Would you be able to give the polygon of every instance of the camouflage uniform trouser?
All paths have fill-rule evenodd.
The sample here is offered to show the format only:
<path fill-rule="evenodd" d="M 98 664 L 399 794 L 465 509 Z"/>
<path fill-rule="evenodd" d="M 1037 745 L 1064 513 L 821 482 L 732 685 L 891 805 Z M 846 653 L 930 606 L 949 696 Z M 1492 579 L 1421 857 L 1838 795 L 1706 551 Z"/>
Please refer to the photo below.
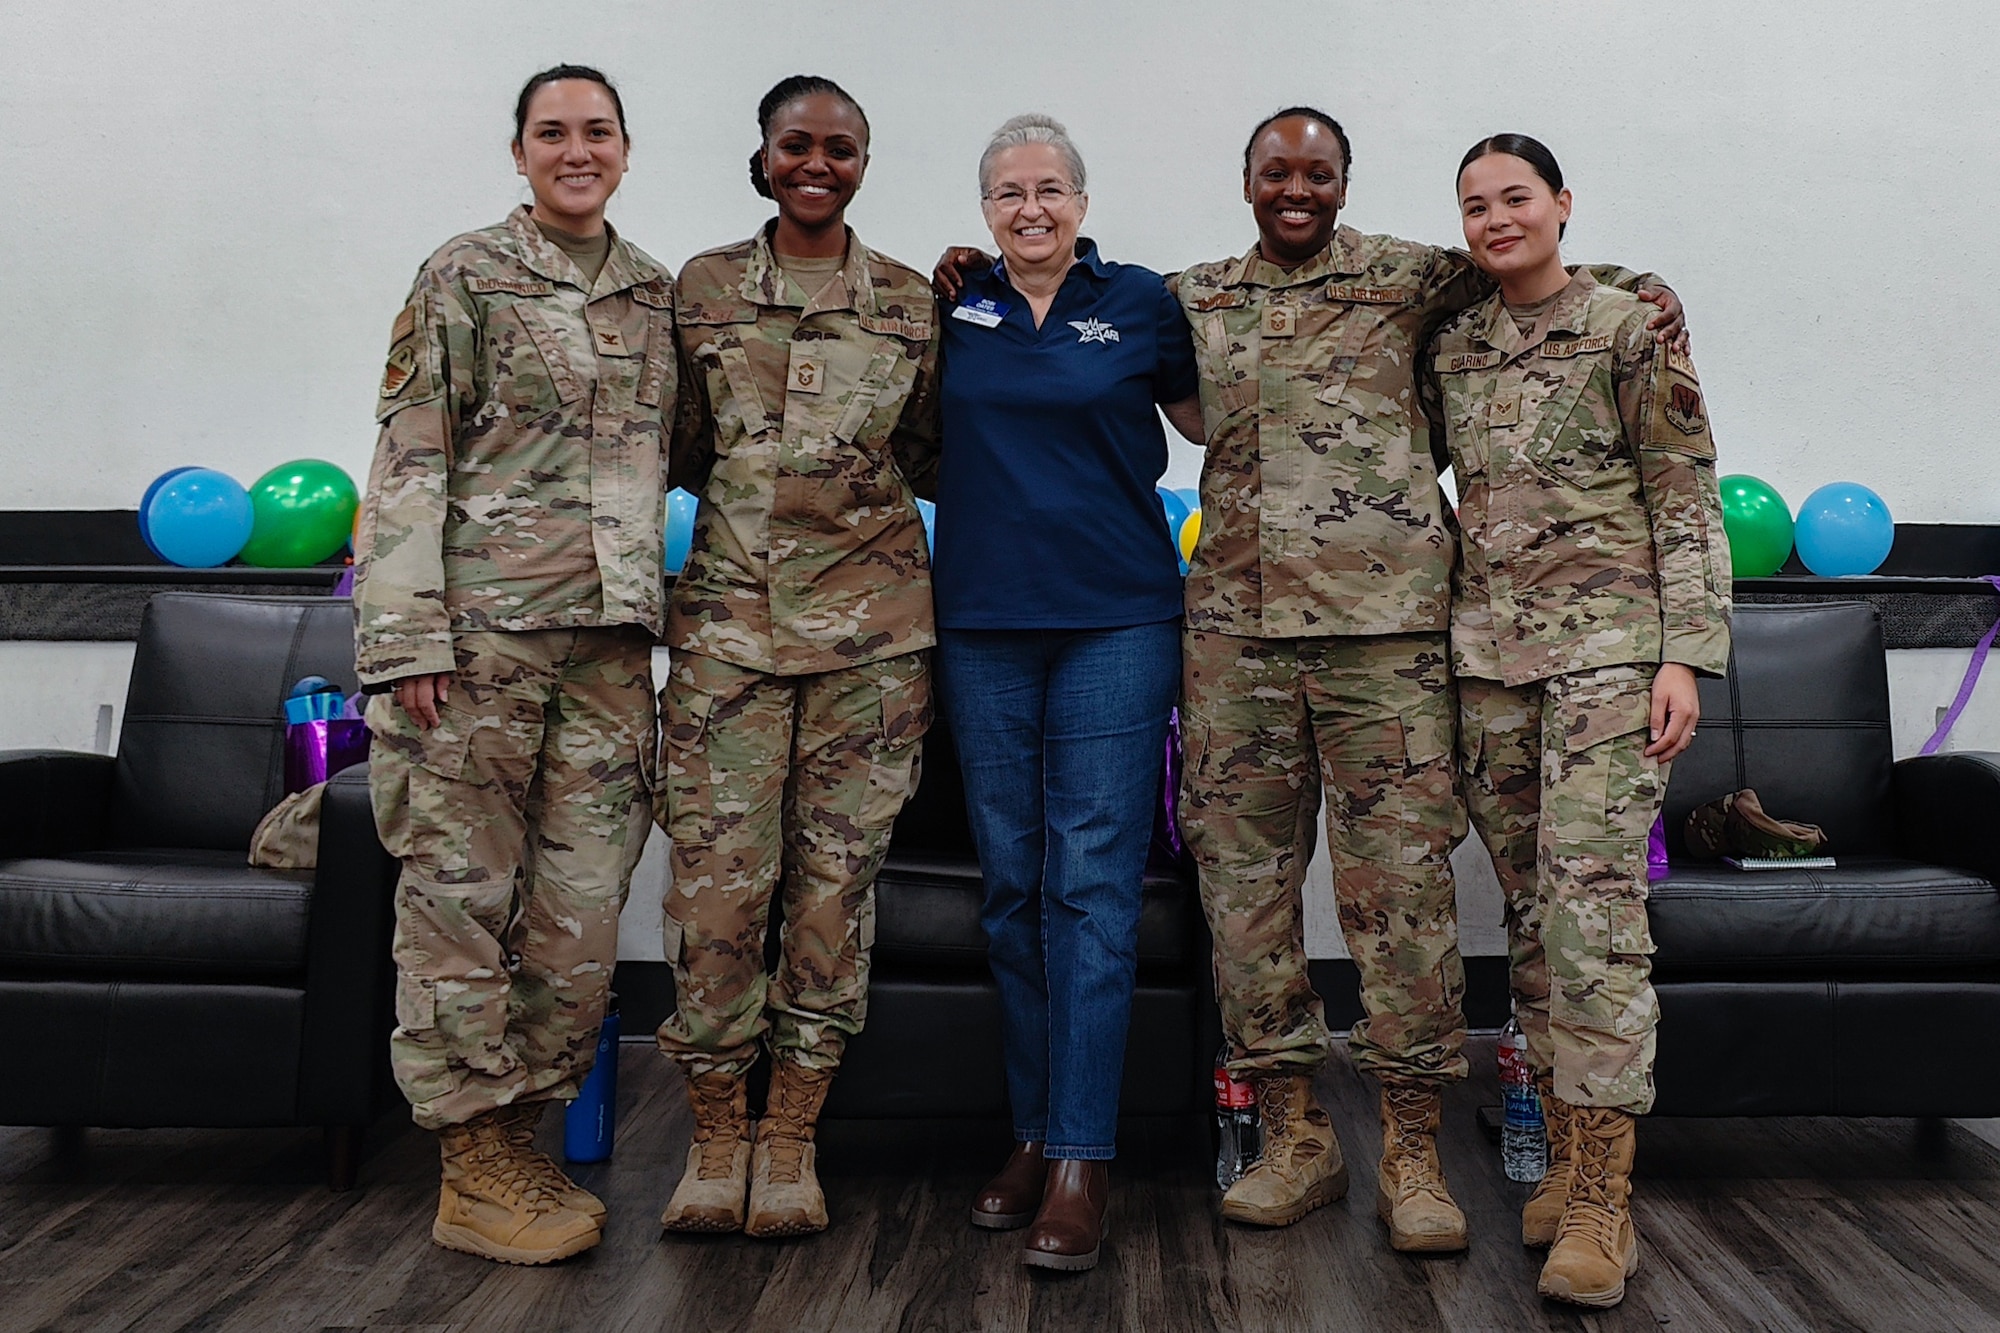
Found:
<path fill-rule="evenodd" d="M 1536 1073 L 1553 1075 L 1555 1096 L 1574 1105 L 1610 1107 L 1641 1115 L 1652 1107 L 1657 1000 L 1650 979 L 1652 944 L 1647 916 L 1647 838 L 1661 806 L 1669 768 L 1643 755 L 1649 736 L 1653 665 L 1625 665 L 1565 675 L 1510 688 L 1490 679 L 1459 678 L 1461 763 L 1471 820 L 1492 856 L 1505 895 L 1513 996 Z"/>
<path fill-rule="evenodd" d="M 385 847 L 404 863 L 394 903 L 398 1025 L 390 1039 L 394 1073 L 420 1127 L 438 1129 L 512 1102 L 572 1098 L 593 1061 L 617 951 L 617 921 L 649 828 L 655 725 L 648 633 L 628 627 L 453 634 L 456 669 L 438 726 L 424 732 L 387 693 L 371 698 L 367 717 L 375 738 L 369 779 L 376 820 Z"/>
<path fill-rule="evenodd" d="M 890 827 L 919 778 L 920 739 L 932 716 L 928 654 L 921 651 L 849 669 L 784 677 L 678 652 L 662 694 L 665 827 L 672 841 L 671 880 L 664 906 L 664 949 L 675 980 L 678 1008 L 657 1031 L 660 1049 L 692 1073 L 746 1071 L 755 1063 L 760 1036 L 788 1060 L 817 1068 L 837 1068 L 846 1040 L 863 1026 L 874 923 L 874 879 L 889 845 Z M 766 971 L 765 944 L 771 904 L 783 879 L 781 955 L 775 977 Z"/>
<path fill-rule="evenodd" d="M 1455 889 L 1447 856 L 1465 824 L 1452 770 L 1453 689 L 1443 633 L 1260 640 L 1189 631 L 1183 649 L 1183 767 L 1179 815 L 1183 836 L 1198 865 L 1202 900 L 1214 941 L 1217 990 L 1234 1073 L 1314 1069 L 1326 1058 L 1328 1038 L 1322 1004 L 1308 982 L 1301 891 L 1315 845 L 1322 788 L 1325 796 L 1339 922 L 1360 975 L 1364 1018 L 1352 1031 L 1350 1050 L 1357 1066 L 1393 1081 L 1428 1081 L 1464 1078 L 1463 964 L 1458 952 Z"/>

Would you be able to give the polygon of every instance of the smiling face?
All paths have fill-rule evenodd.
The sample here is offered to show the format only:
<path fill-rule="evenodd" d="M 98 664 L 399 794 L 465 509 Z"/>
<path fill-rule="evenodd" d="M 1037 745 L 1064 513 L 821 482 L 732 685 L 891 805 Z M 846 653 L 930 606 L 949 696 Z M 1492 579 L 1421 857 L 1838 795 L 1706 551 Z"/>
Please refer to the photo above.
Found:
<path fill-rule="evenodd" d="M 596 235 L 602 230 L 605 205 L 621 181 L 629 163 L 629 148 L 611 93 L 602 85 L 588 79 L 560 79 L 538 88 L 530 102 L 521 135 L 512 146 L 518 173 L 528 179 L 534 198 L 533 215 L 552 226 L 579 235 Z"/>
<path fill-rule="evenodd" d="M 1344 155 L 1338 136 L 1318 121 L 1296 116 L 1275 121 L 1258 136 L 1245 177 L 1245 199 L 1251 206 L 1260 232 L 1260 248 L 1266 260 L 1291 268 L 1325 251 L 1331 240 L 1346 191 Z"/>
<path fill-rule="evenodd" d="M 1031 269 L 1070 259 L 1087 209 L 1088 197 L 1076 188 L 1065 154 L 1053 144 L 1017 144 L 994 155 L 989 166 L 981 208 L 994 240 L 1010 266 Z M 1006 196 L 997 203 L 994 196 Z"/>
<path fill-rule="evenodd" d="M 1489 153 L 1468 164 L 1460 174 L 1458 187 L 1463 230 L 1469 251 L 1478 267 L 1501 282 L 1512 299 L 1540 299 L 1535 294 L 1517 298 L 1514 293 L 1547 286 L 1563 273 L 1560 256 L 1560 233 L 1572 210 L 1569 190 L 1554 191 L 1527 160 L 1507 153 Z"/>
<path fill-rule="evenodd" d="M 859 111 L 838 95 L 815 92 L 795 99 L 776 111 L 763 150 L 764 171 L 780 211 L 781 226 L 807 236 L 818 236 L 844 227 L 844 211 L 861 186 L 867 163 L 867 126 Z"/>

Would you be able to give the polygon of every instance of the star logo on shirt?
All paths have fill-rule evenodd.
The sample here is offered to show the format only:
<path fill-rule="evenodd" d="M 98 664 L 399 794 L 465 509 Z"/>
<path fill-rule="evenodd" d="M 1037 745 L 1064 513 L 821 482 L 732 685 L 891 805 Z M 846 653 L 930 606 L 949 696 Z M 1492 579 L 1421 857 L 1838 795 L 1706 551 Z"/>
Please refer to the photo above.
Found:
<path fill-rule="evenodd" d="M 1079 344 L 1119 342 L 1120 338 L 1118 330 L 1111 324 L 1099 321 L 1093 317 L 1084 321 L 1071 321 L 1069 326 L 1079 331 Z"/>

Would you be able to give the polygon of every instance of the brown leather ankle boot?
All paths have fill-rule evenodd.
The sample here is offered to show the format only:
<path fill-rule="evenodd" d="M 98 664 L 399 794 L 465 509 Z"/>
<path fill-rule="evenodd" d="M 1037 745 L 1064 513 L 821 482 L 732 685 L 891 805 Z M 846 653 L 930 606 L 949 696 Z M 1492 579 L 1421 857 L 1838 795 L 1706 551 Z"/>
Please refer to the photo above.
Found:
<path fill-rule="evenodd" d="M 1082 1271 L 1096 1267 L 1105 1230 L 1104 1220 L 1109 1198 L 1107 1162 L 1063 1159 L 1049 1162 L 1041 1205 L 1030 1229 L 1022 1260 L 1027 1266 L 1062 1271 Z"/>
<path fill-rule="evenodd" d="M 1030 1142 L 1016 1145 L 999 1172 L 981 1189 L 970 1211 L 972 1225 L 985 1229 L 1008 1230 L 1026 1226 L 1034 1217 L 1041 1204 L 1048 1171 L 1042 1143 Z"/>

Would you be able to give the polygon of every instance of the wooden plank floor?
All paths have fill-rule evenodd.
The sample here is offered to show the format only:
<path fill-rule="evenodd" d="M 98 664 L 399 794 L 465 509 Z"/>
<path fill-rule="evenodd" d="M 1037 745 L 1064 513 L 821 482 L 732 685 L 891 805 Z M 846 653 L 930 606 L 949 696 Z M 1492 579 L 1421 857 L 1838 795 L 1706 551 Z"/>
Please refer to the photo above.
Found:
<path fill-rule="evenodd" d="M 2000 1149 L 1958 1126 L 1892 1121 L 1660 1121 L 1641 1126 L 1639 1215 L 1645 1263 L 1620 1310 L 1589 1316 L 1539 1301 L 1532 1290 L 1538 1262 L 1515 1239 L 1519 1198 L 1472 1118 L 1477 1104 L 1496 1100 L 1489 1038 L 1476 1043 L 1474 1081 L 1451 1096 L 1442 1152 L 1474 1234 L 1469 1255 L 1416 1261 L 1388 1251 L 1369 1189 L 1377 1147 L 1370 1089 L 1338 1058 L 1321 1080 L 1360 1185 L 1347 1200 L 1281 1232 L 1227 1227 L 1216 1218 L 1204 1136 L 1186 1126 L 1142 1127 L 1115 1168 L 1113 1228 L 1105 1262 L 1092 1275 L 1031 1275 L 1018 1264 L 1019 1236 L 970 1229 L 962 1210 L 1006 1143 L 992 1128 L 829 1129 L 821 1158 L 835 1225 L 826 1235 L 788 1243 L 661 1236 L 655 1221 L 683 1158 L 688 1119 L 679 1089 L 648 1045 L 625 1047 L 620 1142 L 613 1162 L 578 1171 L 612 1210 L 606 1242 L 594 1253 L 550 1269 L 512 1269 L 435 1249 L 426 1237 L 437 1172 L 429 1136 L 379 1126 L 359 1191 L 336 1196 L 321 1185 L 317 1135 L 285 1131 L 90 1131 L 77 1148 L 44 1129 L 0 1129 L 0 1330 L 398 1330 L 727 1330 L 1462 1329 L 1883 1330 L 2000 1329 Z"/>

